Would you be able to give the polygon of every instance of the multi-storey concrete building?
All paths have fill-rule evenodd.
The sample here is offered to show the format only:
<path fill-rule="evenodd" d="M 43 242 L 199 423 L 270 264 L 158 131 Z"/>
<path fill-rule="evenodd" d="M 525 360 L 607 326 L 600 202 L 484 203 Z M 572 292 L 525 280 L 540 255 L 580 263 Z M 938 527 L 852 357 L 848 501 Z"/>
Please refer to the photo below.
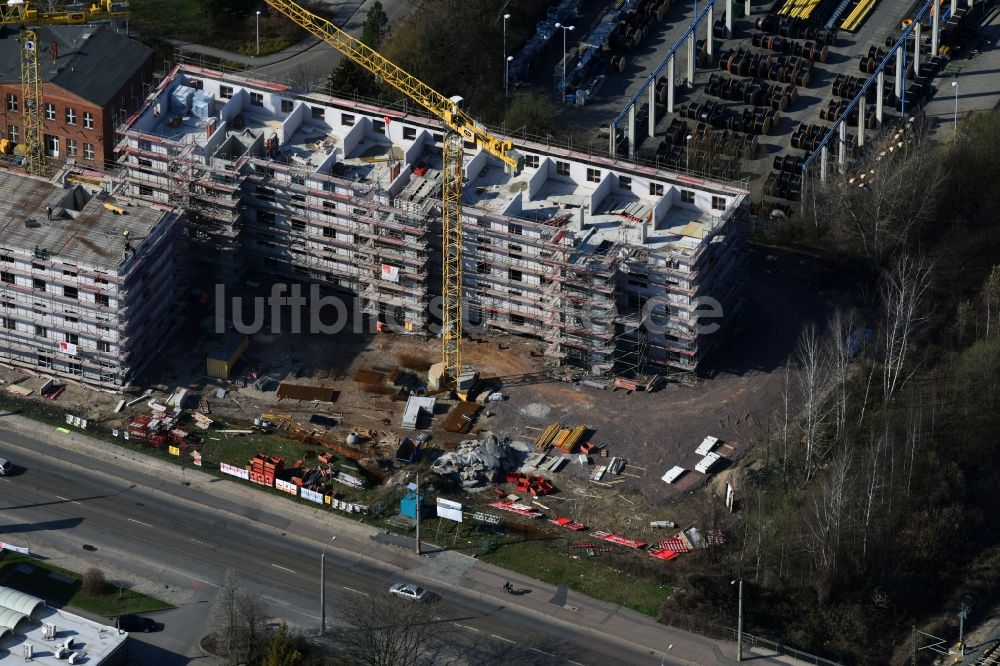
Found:
<path fill-rule="evenodd" d="M 205 265 L 226 282 L 253 270 L 272 278 L 315 282 L 356 295 L 367 315 L 415 333 L 433 332 L 435 308 L 429 306 L 440 290 L 440 210 L 441 126 L 436 120 L 320 95 L 303 95 L 283 86 L 183 65 L 171 71 L 122 131 L 127 194 L 142 200 L 177 203 L 191 211 L 190 233 Z M 714 339 L 704 328 L 730 320 L 738 309 L 742 252 L 739 218 L 747 193 L 744 189 L 524 141 L 514 143 L 525 159 L 522 172 L 510 175 L 487 153 L 468 145 L 465 166 L 463 273 L 467 315 L 472 323 L 542 340 L 550 358 L 606 377 L 695 369 Z M 715 300 L 712 314 L 724 317 L 707 322 L 698 303 L 707 296 Z"/>
<path fill-rule="evenodd" d="M 115 127 L 137 108 L 152 80 L 153 50 L 104 25 L 72 25 L 68 26 L 45 26 L 38 29 L 38 59 L 42 99 L 42 138 L 44 153 L 55 163 L 71 159 L 87 169 L 103 170 L 107 162 L 114 162 Z M 23 107 L 21 83 L 21 51 L 16 26 L 1 26 L 0 32 L 0 129 L 13 144 L 24 142 Z"/>
<path fill-rule="evenodd" d="M 183 318 L 183 227 L 177 212 L 164 206 L 129 206 L 113 203 L 102 195 L 92 195 L 80 186 L 60 187 L 44 180 L 8 173 L 0 174 L 0 363 L 29 369 L 111 391 L 124 390 L 163 347 Z"/>

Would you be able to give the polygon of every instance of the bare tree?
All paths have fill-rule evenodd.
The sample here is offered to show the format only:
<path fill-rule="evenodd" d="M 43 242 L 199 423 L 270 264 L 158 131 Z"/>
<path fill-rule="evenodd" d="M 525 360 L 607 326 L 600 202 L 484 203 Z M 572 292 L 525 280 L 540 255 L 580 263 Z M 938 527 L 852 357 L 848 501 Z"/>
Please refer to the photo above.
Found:
<path fill-rule="evenodd" d="M 218 593 L 209 616 L 209 625 L 216 638 L 216 647 L 231 664 L 247 663 L 256 658 L 265 639 L 264 632 L 266 624 L 266 609 L 262 599 L 255 591 L 244 589 L 239 586 L 235 570 L 228 569 L 223 584 Z"/>
<path fill-rule="evenodd" d="M 93 597 L 101 595 L 104 591 L 106 584 L 105 576 L 102 570 L 92 567 L 84 572 L 81 585 L 81 590 L 85 595 Z"/>
<path fill-rule="evenodd" d="M 982 289 L 982 296 L 985 309 L 985 337 L 989 337 L 991 333 L 1000 330 L 1000 325 L 996 326 L 992 325 L 995 318 L 1000 320 L 1000 265 L 994 265 Z"/>
<path fill-rule="evenodd" d="M 854 315 L 838 309 L 832 315 L 829 325 L 827 355 L 830 360 L 831 388 L 835 429 L 838 437 L 842 436 L 846 427 L 847 410 L 849 398 L 850 365 L 852 358 L 859 349 L 863 336 L 862 331 L 855 331 Z"/>
<path fill-rule="evenodd" d="M 898 259 L 892 267 L 883 273 L 880 288 L 883 312 L 882 333 L 882 377 L 883 399 L 887 405 L 913 372 L 906 374 L 908 353 L 918 330 L 926 319 L 924 308 L 924 298 L 930 286 L 931 275 L 930 268 L 922 259 L 915 259 L 904 253 Z"/>
<path fill-rule="evenodd" d="M 803 412 L 803 424 L 806 448 L 805 455 L 805 469 L 806 479 L 811 478 L 817 460 L 823 452 L 816 452 L 820 429 L 829 414 L 828 402 L 829 363 L 814 324 L 810 324 L 801 333 L 795 354 L 800 367 L 798 375 Z"/>
<path fill-rule="evenodd" d="M 869 531 L 876 498 L 882 487 L 882 478 L 880 466 L 884 462 L 883 453 L 885 442 L 884 438 L 878 437 L 868 449 L 864 493 L 862 497 L 863 502 L 862 513 L 862 557 L 866 557 Z"/>
<path fill-rule="evenodd" d="M 809 533 L 806 548 L 812 558 L 814 568 L 817 575 L 815 581 L 819 603 L 825 603 L 837 568 L 842 532 L 842 524 L 850 493 L 849 485 L 853 453 L 845 448 L 832 461 L 826 476 L 820 482 L 818 492 L 814 497 L 808 511 L 807 522 Z"/>
<path fill-rule="evenodd" d="M 307 92 L 318 90 L 325 82 L 330 73 L 318 66 L 299 64 L 289 73 L 290 81 L 295 87 Z"/>
<path fill-rule="evenodd" d="M 870 153 L 851 170 L 843 175 L 835 174 L 816 192 L 813 208 L 816 219 L 826 221 L 837 235 L 870 260 L 879 262 L 906 244 L 915 231 L 933 220 L 943 187 L 945 175 L 939 161 L 930 155 L 932 145 L 911 131 L 894 130 L 893 134 L 875 138 L 884 148 Z"/>
<path fill-rule="evenodd" d="M 359 666 L 413 666 L 428 656 L 434 649 L 433 639 L 440 640 L 445 625 L 437 623 L 426 604 L 407 603 L 385 595 L 364 596 L 352 595 L 347 598 L 341 613 L 341 626 L 337 636 L 344 662 Z"/>

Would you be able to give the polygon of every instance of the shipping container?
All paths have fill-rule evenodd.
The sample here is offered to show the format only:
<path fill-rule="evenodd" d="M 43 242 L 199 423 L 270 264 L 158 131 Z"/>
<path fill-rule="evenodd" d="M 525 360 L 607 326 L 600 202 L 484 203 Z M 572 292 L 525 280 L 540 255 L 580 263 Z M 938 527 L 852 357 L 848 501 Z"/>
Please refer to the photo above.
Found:
<path fill-rule="evenodd" d="M 233 332 L 229 332 L 209 350 L 207 357 L 207 374 L 211 377 L 218 379 L 229 379 L 233 369 L 248 347 L 248 339 L 246 335 Z"/>

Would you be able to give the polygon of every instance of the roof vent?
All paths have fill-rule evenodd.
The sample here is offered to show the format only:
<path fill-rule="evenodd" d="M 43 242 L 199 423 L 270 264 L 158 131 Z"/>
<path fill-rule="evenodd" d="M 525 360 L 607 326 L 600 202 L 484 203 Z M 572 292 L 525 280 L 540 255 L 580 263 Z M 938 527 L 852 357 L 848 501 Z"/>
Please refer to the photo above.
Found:
<path fill-rule="evenodd" d="M 30 219 L 25 220 L 25 226 L 28 228 L 40 228 L 42 225 L 38 221 L 33 218 L 28 218 Z"/>

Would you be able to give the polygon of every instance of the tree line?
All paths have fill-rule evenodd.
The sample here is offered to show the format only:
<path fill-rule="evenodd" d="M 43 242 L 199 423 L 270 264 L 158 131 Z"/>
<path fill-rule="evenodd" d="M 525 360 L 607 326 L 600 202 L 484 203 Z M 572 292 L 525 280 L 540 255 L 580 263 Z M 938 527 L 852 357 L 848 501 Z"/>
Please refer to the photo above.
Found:
<path fill-rule="evenodd" d="M 957 610 L 966 598 L 975 600 L 967 627 L 999 600 L 1000 572 L 992 563 L 1000 551 L 1000 528 L 991 518 L 1000 508 L 995 438 L 1000 419 L 1000 241 L 992 221 L 1000 190 L 1000 113 L 984 113 L 964 121 L 956 138 L 935 145 L 919 134 L 900 144 L 885 136 L 882 148 L 855 170 L 813 189 L 802 216 L 772 229 L 759 241 L 807 250 L 841 266 L 852 301 L 820 323 L 805 326 L 783 375 L 783 392 L 772 413 L 760 415 L 754 462 L 737 471 L 742 511 L 734 518 L 718 511 L 707 519 L 730 531 L 734 548 L 705 555 L 724 571 L 723 577 L 701 575 L 706 562 L 693 560 L 684 593 L 666 603 L 663 620 L 699 628 L 734 624 L 735 597 L 727 583 L 737 577 L 745 580 L 748 629 L 820 654 L 859 664 L 909 663 L 912 626 L 954 642 L 957 637 Z M 859 186 L 858 172 L 868 174 Z"/>

